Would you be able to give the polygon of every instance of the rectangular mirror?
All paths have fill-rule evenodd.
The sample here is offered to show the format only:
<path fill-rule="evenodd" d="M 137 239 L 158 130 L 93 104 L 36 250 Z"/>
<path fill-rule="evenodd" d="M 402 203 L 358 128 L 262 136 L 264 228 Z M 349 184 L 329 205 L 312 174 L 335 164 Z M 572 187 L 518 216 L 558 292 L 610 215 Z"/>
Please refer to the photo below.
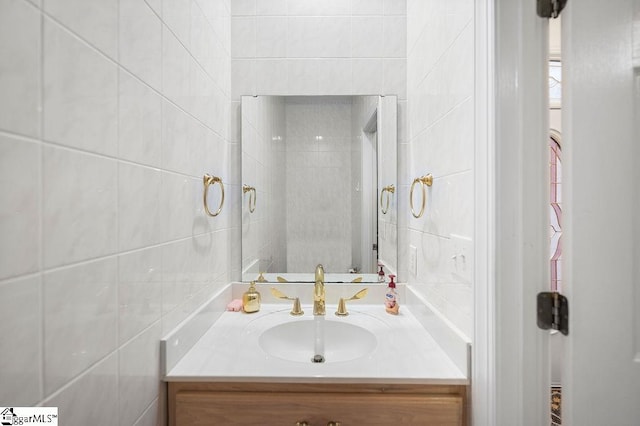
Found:
<path fill-rule="evenodd" d="M 269 282 L 313 282 L 316 264 L 324 264 L 326 282 L 378 282 L 379 264 L 383 265 L 385 274 L 397 272 L 397 100 L 395 96 L 242 96 L 242 281 L 257 280 L 260 275 Z"/>

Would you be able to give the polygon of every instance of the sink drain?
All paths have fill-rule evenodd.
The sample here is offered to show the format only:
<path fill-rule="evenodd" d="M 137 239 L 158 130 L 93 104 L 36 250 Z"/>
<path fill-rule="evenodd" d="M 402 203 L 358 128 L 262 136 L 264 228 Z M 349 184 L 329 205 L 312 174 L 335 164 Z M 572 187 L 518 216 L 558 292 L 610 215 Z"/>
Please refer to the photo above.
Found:
<path fill-rule="evenodd" d="M 324 363 L 325 361 L 325 359 L 323 355 L 317 354 L 318 355 L 314 355 L 314 357 L 310 360 L 314 363 Z"/>

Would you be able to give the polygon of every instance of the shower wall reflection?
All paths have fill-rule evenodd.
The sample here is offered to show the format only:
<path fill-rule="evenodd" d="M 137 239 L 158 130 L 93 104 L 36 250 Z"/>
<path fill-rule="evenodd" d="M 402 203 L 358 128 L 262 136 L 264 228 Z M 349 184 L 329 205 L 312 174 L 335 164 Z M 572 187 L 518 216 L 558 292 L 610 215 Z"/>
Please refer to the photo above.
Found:
<path fill-rule="evenodd" d="M 269 96 L 265 97 L 242 97 L 242 183 L 256 188 L 256 209 L 250 212 L 250 194 L 244 193 L 242 209 L 243 280 L 256 279 L 258 272 L 296 273 L 313 271 L 317 263 L 323 263 L 327 272 L 340 273 L 353 272 L 375 274 L 378 258 L 377 154 L 379 150 L 377 125 L 364 129 L 369 121 L 377 122 L 378 96 L 288 97 Z M 390 149 L 395 153 L 395 125 L 393 125 L 394 139 Z M 394 200 L 389 217 L 396 217 Z M 395 266 L 395 243 L 394 254 L 387 256 Z M 395 158 L 392 173 L 395 184 Z M 392 238 L 396 232 L 389 232 Z"/>

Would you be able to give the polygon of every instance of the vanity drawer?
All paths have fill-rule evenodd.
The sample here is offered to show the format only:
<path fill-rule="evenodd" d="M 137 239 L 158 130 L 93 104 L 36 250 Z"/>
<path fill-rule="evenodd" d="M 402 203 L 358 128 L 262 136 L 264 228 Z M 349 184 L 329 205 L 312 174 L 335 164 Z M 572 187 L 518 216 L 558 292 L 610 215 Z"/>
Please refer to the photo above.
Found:
<path fill-rule="evenodd" d="M 237 392 L 197 391 L 186 390 L 175 392 L 175 425 L 180 426 L 193 425 L 295 425 L 299 422 L 307 422 L 308 426 L 326 425 L 330 422 L 339 422 L 340 426 L 363 425 L 435 425 L 444 426 L 463 425 L 464 411 L 463 397 L 459 395 L 437 394 L 414 394 L 408 393 L 388 394 L 340 392 Z"/>

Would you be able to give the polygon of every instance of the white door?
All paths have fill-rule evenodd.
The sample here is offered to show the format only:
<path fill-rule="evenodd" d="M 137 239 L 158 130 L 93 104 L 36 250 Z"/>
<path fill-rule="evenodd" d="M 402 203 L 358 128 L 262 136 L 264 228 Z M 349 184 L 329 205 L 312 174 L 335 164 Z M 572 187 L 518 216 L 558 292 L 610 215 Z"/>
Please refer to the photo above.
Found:
<path fill-rule="evenodd" d="M 640 78 L 633 68 L 633 16 L 637 16 L 636 64 L 640 64 L 640 0 L 569 0 L 563 15 L 563 220 L 563 291 L 569 300 L 570 327 L 564 343 L 562 425 L 579 426 L 640 426 L 640 130 Z M 486 270 L 476 268 L 476 335 L 474 347 L 473 413 L 474 425 L 549 425 L 548 332 L 536 330 L 534 301 L 536 292 L 548 289 L 548 240 L 543 236 L 548 229 L 546 203 L 548 189 L 544 190 L 542 176 L 546 176 L 546 104 L 541 97 L 547 83 L 541 71 L 548 66 L 541 48 L 546 45 L 546 23 L 535 15 L 534 0 L 487 0 L 487 14 L 478 14 L 476 22 L 495 19 L 495 35 L 489 28 L 480 28 L 479 44 L 488 33 L 488 51 L 495 47 L 495 72 L 487 72 L 488 106 L 495 102 L 495 117 L 488 116 L 487 123 L 495 123 L 495 139 L 490 127 L 484 138 L 489 155 L 476 162 L 480 177 L 476 191 L 495 203 L 483 203 L 483 197 L 476 196 L 478 217 L 486 220 L 488 234 L 478 236 L 477 254 L 492 253 L 496 258 L 488 260 Z M 483 99 L 480 92 L 477 112 L 482 137 Z M 489 168 L 481 169 L 488 157 Z M 492 71 L 491 62 L 484 69 Z M 482 62 L 476 58 L 480 72 Z M 494 189 L 478 191 L 484 186 Z"/>
<path fill-rule="evenodd" d="M 570 320 L 569 334 L 565 339 L 565 356 L 563 368 L 563 425 L 623 426 L 640 425 L 640 239 L 640 133 L 637 125 L 640 102 L 638 83 L 632 64 L 634 0 L 570 0 L 562 15 L 563 37 L 562 43 L 563 71 L 563 178 L 565 184 L 564 203 L 564 293 L 569 298 Z"/>

